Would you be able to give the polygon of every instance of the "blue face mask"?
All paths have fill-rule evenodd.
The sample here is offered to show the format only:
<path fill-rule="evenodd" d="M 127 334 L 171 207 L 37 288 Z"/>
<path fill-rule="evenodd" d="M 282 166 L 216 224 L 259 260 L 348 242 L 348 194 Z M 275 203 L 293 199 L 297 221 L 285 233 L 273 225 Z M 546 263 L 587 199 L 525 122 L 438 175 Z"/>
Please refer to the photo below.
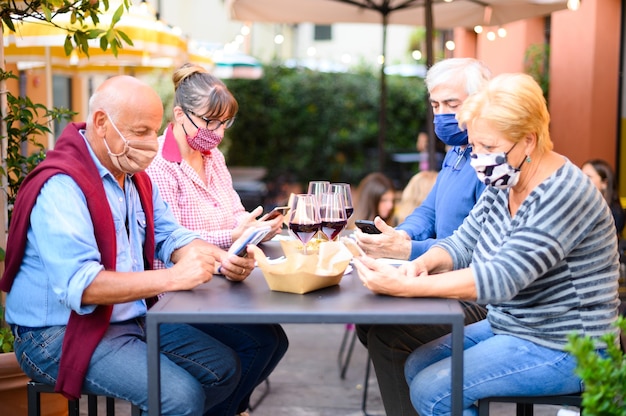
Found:
<path fill-rule="evenodd" d="M 448 114 L 438 114 L 434 115 L 434 123 L 435 133 L 439 139 L 447 145 L 452 146 L 460 146 L 468 144 L 468 136 L 466 130 L 461 130 L 458 125 L 458 122 L 455 117 L 455 114 L 450 113 Z"/>

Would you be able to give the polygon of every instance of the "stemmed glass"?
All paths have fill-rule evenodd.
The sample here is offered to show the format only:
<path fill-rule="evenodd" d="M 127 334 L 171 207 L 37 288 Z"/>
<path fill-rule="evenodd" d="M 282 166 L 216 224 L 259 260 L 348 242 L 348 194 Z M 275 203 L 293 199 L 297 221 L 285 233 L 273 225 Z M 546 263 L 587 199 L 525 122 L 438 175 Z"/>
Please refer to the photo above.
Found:
<path fill-rule="evenodd" d="M 346 221 L 350 218 L 354 211 L 353 205 L 350 185 L 347 183 L 332 183 L 330 186 L 330 192 L 339 194 L 343 196 L 343 200 L 344 206 L 346 213 Z"/>
<path fill-rule="evenodd" d="M 314 195 L 316 199 L 319 207 L 321 203 L 321 195 L 324 193 L 330 192 L 330 181 L 316 180 L 318 181 L 310 181 L 308 184 L 307 194 Z M 316 236 L 316 240 L 320 241 L 324 239 L 319 232 Z"/>
<path fill-rule="evenodd" d="M 320 229 L 320 225 L 319 207 L 315 196 L 310 194 L 299 194 L 294 197 L 289 224 L 289 231 L 299 239 L 303 245 L 303 253 L 307 255 L 307 244 L 311 239 Z"/>
<path fill-rule="evenodd" d="M 323 193 L 321 196 L 320 215 L 321 223 L 321 232 L 326 236 L 329 241 L 333 241 L 346 226 L 347 224 L 347 219 L 346 212 L 343 201 L 344 199 L 342 195 L 337 193 Z"/>

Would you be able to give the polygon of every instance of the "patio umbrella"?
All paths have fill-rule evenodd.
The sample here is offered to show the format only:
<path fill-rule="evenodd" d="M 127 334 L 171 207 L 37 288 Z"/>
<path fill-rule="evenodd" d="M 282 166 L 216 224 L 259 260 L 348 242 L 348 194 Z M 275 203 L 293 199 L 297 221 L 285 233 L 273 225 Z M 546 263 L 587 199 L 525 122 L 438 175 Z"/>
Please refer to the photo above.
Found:
<path fill-rule="evenodd" d="M 372 23 L 381 23 L 383 27 L 383 58 L 386 52 L 386 30 L 388 24 L 402 24 L 426 27 L 426 54 L 427 68 L 433 64 L 432 34 L 434 29 L 448 29 L 458 27 L 472 28 L 477 25 L 494 26 L 532 17 L 543 16 L 567 7 L 568 0 L 227 0 L 227 6 L 232 19 L 242 21 L 284 23 L 296 23 L 305 22 L 321 24 L 329 24 L 343 22 Z M 384 141 L 386 133 L 386 96 L 385 65 L 383 60 L 380 72 L 380 101 L 378 147 L 380 170 L 385 166 Z M 434 135 L 431 122 L 428 122 L 429 136 L 429 159 L 431 166 L 435 166 Z"/>

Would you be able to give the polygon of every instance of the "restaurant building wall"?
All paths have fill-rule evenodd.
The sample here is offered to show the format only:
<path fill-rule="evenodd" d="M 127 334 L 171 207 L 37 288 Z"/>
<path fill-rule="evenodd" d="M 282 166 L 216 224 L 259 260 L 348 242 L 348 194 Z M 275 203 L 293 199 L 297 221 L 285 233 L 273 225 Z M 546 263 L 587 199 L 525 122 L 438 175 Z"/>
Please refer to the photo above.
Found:
<path fill-rule="evenodd" d="M 485 62 L 495 74 L 524 71 L 524 55 L 530 45 L 543 43 L 549 36 L 550 54 L 550 73 L 549 106 L 551 117 L 551 133 L 556 151 L 564 155 L 579 166 L 588 159 L 599 158 L 607 160 L 619 173 L 620 194 L 626 197 L 626 149 L 624 131 L 620 126 L 626 119 L 620 112 L 622 98 L 620 94 L 621 81 L 622 32 L 623 0 L 584 0 L 577 12 L 565 10 L 551 14 L 548 33 L 545 19 L 540 18 L 511 23 L 503 27 L 508 31 L 506 37 L 487 40 L 485 33 L 477 35 L 472 31 L 457 29 L 454 34 L 457 45 L 454 56 L 473 56 Z"/>

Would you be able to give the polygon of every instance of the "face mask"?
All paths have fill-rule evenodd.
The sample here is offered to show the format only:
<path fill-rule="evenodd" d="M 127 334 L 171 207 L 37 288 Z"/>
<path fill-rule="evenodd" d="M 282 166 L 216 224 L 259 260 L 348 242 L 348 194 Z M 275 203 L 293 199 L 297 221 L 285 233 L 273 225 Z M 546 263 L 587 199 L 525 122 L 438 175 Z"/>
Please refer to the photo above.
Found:
<path fill-rule="evenodd" d="M 510 165 L 507 161 L 507 156 L 514 146 L 507 152 L 480 154 L 471 154 L 470 163 L 477 173 L 478 179 L 486 185 L 495 187 L 499 189 L 505 189 L 513 187 L 518 183 L 520 174 L 521 167 L 524 161 L 516 168 Z"/>
<path fill-rule="evenodd" d="M 450 113 L 448 114 L 438 114 L 434 115 L 434 124 L 435 132 L 438 138 L 447 145 L 452 146 L 462 146 L 468 144 L 468 136 L 466 130 L 461 130 L 455 117 L 455 114 Z"/>
<path fill-rule="evenodd" d="M 204 128 L 199 128 L 193 121 L 189 115 L 185 111 L 185 114 L 197 130 L 195 135 L 191 138 L 187 133 L 185 127 L 182 125 L 188 145 L 193 149 L 199 151 L 204 154 L 210 154 L 210 151 L 215 148 L 221 143 L 222 139 L 215 131 Z"/>
<path fill-rule="evenodd" d="M 104 143 L 107 149 L 111 161 L 116 169 L 128 174 L 133 174 L 145 170 L 153 160 L 158 150 L 158 140 L 126 140 L 114 123 L 108 114 L 107 114 L 112 126 L 121 138 L 124 143 L 124 148 L 121 152 L 116 154 L 112 153 L 107 143 L 106 138 L 104 138 Z"/>

